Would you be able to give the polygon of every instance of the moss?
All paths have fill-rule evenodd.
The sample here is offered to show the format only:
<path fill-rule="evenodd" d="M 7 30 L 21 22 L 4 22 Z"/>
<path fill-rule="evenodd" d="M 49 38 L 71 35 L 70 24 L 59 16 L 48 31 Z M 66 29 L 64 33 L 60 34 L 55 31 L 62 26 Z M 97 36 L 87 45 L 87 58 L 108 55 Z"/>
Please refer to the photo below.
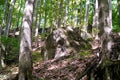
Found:
<path fill-rule="evenodd" d="M 35 62 L 41 61 L 43 59 L 41 55 L 40 56 L 40 52 L 33 52 L 32 55 L 32 61 Z"/>
<path fill-rule="evenodd" d="M 80 52 L 80 56 L 85 57 L 85 56 L 89 56 L 90 54 L 89 50 L 85 50 L 82 52 Z"/>

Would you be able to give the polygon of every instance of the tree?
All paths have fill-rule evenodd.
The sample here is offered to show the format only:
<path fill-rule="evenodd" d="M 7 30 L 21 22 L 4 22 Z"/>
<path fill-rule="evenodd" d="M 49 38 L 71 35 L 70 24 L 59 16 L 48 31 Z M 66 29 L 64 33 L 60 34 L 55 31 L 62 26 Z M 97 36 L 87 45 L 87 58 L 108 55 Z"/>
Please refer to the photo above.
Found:
<path fill-rule="evenodd" d="M 4 16 L 6 16 L 6 12 L 8 3 L 8 0 L 6 0 L 4 5 L 4 9 L 3 10 L 4 14 L 2 18 L 2 28 L 4 26 L 6 21 L 6 17 Z"/>
<path fill-rule="evenodd" d="M 46 5 L 47 7 L 47 2 L 48 1 L 44 0 L 44 8 L 45 6 L 44 15 L 44 26 L 42 32 L 42 33 L 45 32 L 45 29 L 47 21 L 47 12 Z"/>
<path fill-rule="evenodd" d="M 38 34 L 39 36 L 38 32 L 39 28 L 40 28 L 41 18 L 41 14 L 38 13 L 38 8 L 37 9 L 36 14 L 36 20 L 35 33 L 35 46 L 38 47 L 38 36 L 39 38 Z M 39 7 L 40 8 L 41 2 L 41 0 L 39 1 L 37 0 L 36 3 L 37 7 L 38 7 Z M 40 5 L 38 6 L 38 4 L 39 2 Z M 39 9 L 39 10 L 40 10 L 40 9 Z"/>
<path fill-rule="evenodd" d="M 95 0 L 95 5 L 94 3 L 95 7 L 95 11 L 93 12 L 95 12 L 93 18 L 93 22 L 92 26 L 95 27 L 97 32 L 96 31 L 96 36 L 94 32 L 93 36 L 97 38 L 98 38 L 98 22 L 99 24 L 98 19 L 99 18 L 98 11 L 98 0 Z"/>
<path fill-rule="evenodd" d="M 2 51 L 1 40 L 1 32 L 2 30 L 0 26 L 0 71 L 2 67 L 1 59 L 2 61 L 1 57 L 2 59 L 1 49 Z"/>
<path fill-rule="evenodd" d="M 118 6 L 118 24 L 120 28 L 120 0 L 117 0 Z"/>
<path fill-rule="evenodd" d="M 82 30 L 87 31 L 88 19 L 88 14 L 89 8 L 90 0 L 86 0 L 86 6 L 84 19 L 84 27 L 83 25 L 84 29 Z"/>
<path fill-rule="evenodd" d="M 63 22 L 63 26 L 66 26 L 68 17 L 68 10 L 69 6 L 68 8 L 69 2 L 69 0 L 66 0 L 65 3 L 65 7 L 64 20 L 66 21 Z"/>
<path fill-rule="evenodd" d="M 6 12 L 7 14 L 6 10 L 7 12 L 8 0 L 6 0 L 4 3 L 3 14 L 4 14 L 2 18 L 2 24 L 0 26 L 0 69 L 4 67 L 5 67 L 5 62 L 4 61 L 5 57 L 4 54 L 6 54 L 2 51 L 6 48 L 5 47 L 2 43 L 1 37 L 3 30 L 2 28 L 7 24 L 5 24 L 6 22 Z"/>
<path fill-rule="evenodd" d="M 5 35 L 7 38 L 11 24 L 12 13 L 13 11 L 14 5 L 16 0 L 11 0 L 10 5 L 9 12 L 7 20 L 6 24 L 7 22 L 6 26 Z"/>
<path fill-rule="evenodd" d="M 63 0 L 59 0 L 61 1 L 58 1 L 58 19 L 57 26 L 60 27 L 61 27 L 61 20 L 63 17 L 62 10 L 63 12 Z"/>
<path fill-rule="evenodd" d="M 20 16 L 21 18 L 20 14 L 22 7 L 22 0 L 20 0 L 20 4 L 19 2 L 20 6 L 20 7 L 16 16 L 17 17 L 17 21 L 16 26 L 18 29 L 20 22 Z"/>
<path fill-rule="evenodd" d="M 88 14 L 89 8 L 90 0 L 86 0 L 86 6 L 84 19 L 83 31 L 85 31 L 80 35 L 84 38 L 82 39 L 87 39 L 88 37 L 87 27 L 88 25 Z"/>
<path fill-rule="evenodd" d="M 32 50 L 31 45 L 31 33 L 32 23 L 33 17 L 32 19 L 33 14 L 32 16 L 33 12 L 33 8 L 34 0 L 26 0 L 25 5 L 23 16 L 22 24 L 21 31 L 21 36 L 20 47 L 19 62 L 19 80 L 27 80 L 25 79 L 30 80 L 32 80 L 31 76 L 32 74 L 32 67 L 31 52 L 31 48 Z"/>
<path fill-rule="evenodd" d="M 99 79 L 101 80 L 106 79 L 104 80 L 109 80 L 110 76 L 109 72 L 108 71 L 108 67 L 105 67 L 104 64 L 108 64 L 105 62 L 108 60 L 110 60 L 111 50 L 112 52 L 111 48 L 113 44 L 111 36 L 110 36 L 112 31 L 111 22 L 112 24 L 111 17 L 111 8 L 110 4 L 111 0 L 98 0 L 99 6 L 99 23 L 100 31 L 99 35 L 101 40 L 101 46 L 102 44 L 101 49 L 101 55 L 102 53 L 101 63 L 105 70 L 104 71 L 103 69 L 103 73 L 102 70 L 101 71 L 102 75 L 105 75 Z"/>

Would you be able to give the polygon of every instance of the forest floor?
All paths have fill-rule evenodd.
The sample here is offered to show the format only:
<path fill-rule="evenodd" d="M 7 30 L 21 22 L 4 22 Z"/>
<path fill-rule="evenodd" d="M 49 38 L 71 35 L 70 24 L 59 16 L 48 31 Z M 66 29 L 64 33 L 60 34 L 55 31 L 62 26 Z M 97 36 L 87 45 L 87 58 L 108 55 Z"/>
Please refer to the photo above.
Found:
<path fill-rule="evenodd" d="M 33 49 L 33 55 L 32 53 L 33 59 L 32 57 L 33 61 L 33 76 L 34 76 L 33 80 L 79 80 L 79 79 L 82 75 L 82 79 L 80 80 L 88 80 L 86 79 L 87 77 L 85 71 L 89 70 L 89 68 L 95 68 L 94 65 L 96 65 L 96 61 L 97 63 L 99 59 L 97 55 L 93 53 L 91 53 L 87 55 L 79 56 L 80 57 L 76 56 L 68 56 L 63 58 L 57 59 L 53 59 L 45 61 L 43 61 L 43 59 L 41 55 L 40 54 L 41 51 L 38 48 L 37 50 Z M 1 71 L 0 72 L 0 80 L 18 80 L 16 79 L 15 79 L 18 73 L 18 64 L 10 64 L 12 65 L 8 65 Z M 92 50 L 90 49 L 87 51 L 92 52 Z M 81 51 L 82 54 L 82 51 L 86 51 L 84 50 Z"/>
<path fill-rule="evenodd" d="M 33 48 L 32 56 L 33 64 L 33 75 L 34 79 L 32 80 L 79 80 L 81 78 L 82 78 L 81 80 L 88 80 L 86 79 L 87 77 L 86 72 L 89 70 L 94 69 L 96 68 L 96 64 L 98 64 L 99 60 L 98 55 L 93 52 L 91 48 L 87 49 L 84 49 L 80 50 L 79 54 L 81 55 L 73 55 L 75 56 L 71 55 L 66 56 L 56 59 L 52 59 L 44 61 L 43 58 L 42 54 L 41 56 L 41 51 L 40 49 L 43 45 L 44 47 L 44 41 L 40 41 L 39 44 L 40 44 L 38 48 Z M 11 64 L 6 66 L 3 70 L 0 71 L 0 80 L 17 80 L 16 78 L 18 75 L 18 63 L 14 63 L 16 64 Z M 115 36 L 118 37 L 119 37 L 119 41 L 120 40 L 120 36 Z M 116 40 L 118 40 L 117 38 Z M 34 44 L 33 45 L 34 47 Z"/>
<path fill-rule="evenodd" d="M 86 68 L 90 68 L 91 66 L 88 64 L 92 64 L 96 63 L 97 62 L 96 59 L 97 61 L 96 57 L 98 56 L 91 54 L 88 58 L 87 56 L 83 58 L 66 58 L 58 60 L 54 59 L 41 62 L 38 63 L 34 65 L 33 75 L 40 79 L 45 80 L 78 80 L 79 77 L 83 74 L 86 69 Z M 82 78 L 82 80 L 86 80 L 86 76 Z M 93 66 L 95 65 L 91 65 Z M 36 80 L 38 80 L 37 78 Z"/>
<path fill-rule="evenodd" d="M 94 62 L 94 58 L 97 56 L 93 54 L 83 55 L 80 57 L 79 58 L 76 54 L 75 56 L 71 55 L 63 58 L 63 57 L 59 59 L 53 59 L 45 61 L 43 61 L 43 59 L 40 53 L 41 53 L 40 48 L 44 45 L 44 41 L 43 41 L 41 42 L 40 43 L 40 44 L 38 48 L 33 48 L 32 56 L 33 64 L 33 73 L 34 79 L 32 80 L 42 80 L 40 79 L 45 80 L 76 80 L 76 78 L 78 78 L 81 73 L 82 70 L 83 72 L 85 68 L 88 67 L 88 63 L 92 62 L 90 61 Z M 0 80 L 17 80 L 16 77 L 18 73 L 18 63 L 13 63 L 8 65 L 4 68 L 4 69 L 0 71 Z M 81 50 L 81 54 L 83 51 L 85 50 Z M 86 50 L 90 52 L 92 51 L 88 50 Z M 84 78 L 83 80 L 85 80 Z"/>

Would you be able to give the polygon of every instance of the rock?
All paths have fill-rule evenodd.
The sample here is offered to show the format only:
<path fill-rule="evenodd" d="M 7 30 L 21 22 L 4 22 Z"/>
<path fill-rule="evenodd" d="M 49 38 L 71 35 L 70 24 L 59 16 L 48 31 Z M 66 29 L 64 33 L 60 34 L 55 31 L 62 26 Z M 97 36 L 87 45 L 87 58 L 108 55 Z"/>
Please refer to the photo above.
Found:
<path fill-rule="evenodd" d="M 48 56 L 45 58 L 48 59 L 59 58 L 69 54 L 73 54 L 74 56 L 74 54 L 79 52 L 81 47 L 84 48 L 86 43 L 87 43 L 86 41 L 81 38 L 79 29 L 76 29 L 75 27 L 75 29 L 71 27 L 65 27 L 67 28 L 63 27 L 65 28 L 59 28 L 55 30 L 53 30 L 53 31 L 47 38 L 45 42 L 45 47 L 46 51 L 45 53 L 46 55 L 44 56 Z"/>

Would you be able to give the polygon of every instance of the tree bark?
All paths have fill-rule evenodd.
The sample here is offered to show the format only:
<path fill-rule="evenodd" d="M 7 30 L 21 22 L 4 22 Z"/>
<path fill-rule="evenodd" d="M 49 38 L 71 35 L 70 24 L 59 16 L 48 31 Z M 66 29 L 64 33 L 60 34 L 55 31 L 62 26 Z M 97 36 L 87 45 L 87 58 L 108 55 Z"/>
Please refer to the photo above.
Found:
<path fill-rule="evenodd" d="M 8 2 L 8 0 L 6 0 L 4 5 L 3 14 L 4 14 L 2 18 L 2 23 L 0 29 L 0 70 L 4 67 L 5 63 L 4 64 L 4 59 L 2 58 L 4 58 L 3 54 L 4 54 L 2 51 L 3 45 L 1 40 L 1 36 L 3 31 L 2 29 L 6 24 L 6 13 Z"/>
<path fill-rule="evenodd" d="M 22 7 L 22 0 L 20 0 L 20 5 L 19 12 L 17 14 L 17 21 L 16 26 L 18 29 L 20 22 L 20 16 L 19 15 L 21 11 Z"/>
<path fill-rule="evenodd" d="M 75 8 L 75 13 L 74 24 L 74 28 L 77 27 L 78 21 L 78 10 L 76 6 Z M 74 4 L 74 5 L 78 5 L 78 0 L 76 0 Z"/>
<path fill-rule="evenodd" d="M 32 80 L 32 67 L 31 52 L 31 48 L 32 50 L 31 43 L 31 32 L 32 24 L 33 16 L 32 18 L 33 14 L 32 16 L 33 12 L 34 0 L 26 0 L 25 5 L 24 13 L 23 16 L 23 20 L 21 30 L 21 37 L 20 48 L 19 63 L 19 79 L 17 80 Z"/>
<path fill-rule="evenodd" d="M 93 29 L 92 33 L 93 32 L 92 36 L 93 34 L 93 37 L 98 38 L 98 24 L 99 26 L 98 22 L 99 24 L 98 17 L 99 19 L 98 10 L 98 0 L 95 0 L 95 5 L 94 3 L 95 7 L 95 12 L 93 18 L 93 22 L 92 26 L 96 29 L 96 33 Z"/>
<path fill-rule="evenodd" d="M 63 16 L 62 17 L 63 13 L 62 15 L 63 5 L 63 0 L 59 0 L 61 1 L 58 1 L 58 6 L 59 8 L 58 15 L 59 13 L 58 18 L 58 27 L 61 27 L 61 19 Z"/>
<path fill-rule="evenodd" d="M 66 0 L 66 1 L 65 5 L 66 3 L 65 8 L 65 14 L 64 21 L 65 19 L 64 24 L 65 27 L 67 24 L 68 16 L 68 12 L 69 6 L 68 8 L 69 2 L 69 0 Z"/>
<path fill-rule="evenodd" d="M 2 48 L 1 43 L 1 34 L 2 28 L 0 26 L 0 71 L 2 69 L 1 60 L 1 52 Z"/>
<path fill-rule="evenodd" d="M 4 6 L 4 11 L 3 9 L 4 15 L 2 18 L 2 27 L 7 24 L 4 23 L 6 22 L 6 16 L 5 18 L 6 14 L 6 13 L 8 2 L 8 0 L 6 0 Z"/>
<path fill-rule="evenodd" d="M 112 24 L 111 17 L 112 16 L 111 13 L 111 8 L 110 3 L 111 5 L 110 0 L 98 0 L 99 4 L 99 23 L 100 21 L 99 25 L 100 31 L 100 35 L 99 35 L 101 39 L 101 52 L 102 56 L 101 61 L 101 66 L 105 68 L 103 68 L 104 70 L 105 71 L 100 71 L 104 73 L 104 76 L 101 76 L 104 78 L 102 79 L 110 80 L 109 77 L 110 79 L 110 74 L 108 72 L 108 67 L 104 65 L 108 65 L 107 64 L 106 62 L 110 60 L 111 60 L 110 57 L 112 51 L 111 48 L 113 44 L 111 36 L 112 29 L 111 24 Z M 101 75 L 103 75 L 103 74 L 99 74 Z"/>
<path fill-rule="evenodd" d="M 46 4 L 47 0 L 44 0 L 44 5 L 45 9 L 44 14 L 44 26 L 42 30 L 42 33 L 46 32 L 45 31 L 45 29 L 47 21 L 47 7 L 46 9 L 47 2 Z"/>
<path fill-rule="evenodd" d="M 39 13 L 37 23 L 35 30 L 35 46 L 38 47 L 38 31 L 40 26 L 41 20 L 41 15 Z"/>
<path fill-rule="evenodd" d="M 118 14 L 119 12 L 118 19 L 118 24 L 120 28 L 120 0 L 117 0 L 118 6 Z"/>
<path fill-rule="evenodd" d="M 82 34 L 81 32 L 81 37 L 86 40 L 88 37 L 87 27 L 88 25 L 88 14 L 89 8 L 90 0 L 86 0 L 86 6 L 84 19 L 83 32 Z"/>
<path fill-rule="evenodd" d="M 89 8 L 90 0 L 86 0 L 86 6 L 84 19 L 84 23 L 83 30 L 86 31 L 87 31 L 88 19 L 88 14 Z"/>
<path fill-rule="evenodd" d="M 32 26 L 34 26 L 34 30 L 33 28 L 32 32 L 34 34 L 36 33 L 34 32 L 36 28 L 37 24 L 38 16 L 38 5 L 39 1 L 37 0 L 35 0 L 34 5 L 33 18 L 33 22 Z"/>
<path fill-rule="evenodd" d="M 7 22 L 6 26 L 5 35 L 7 37 L 9 33 L 10 25 L 11 27 L 11 22 L 12 14 L 14 6 L 16 0 L 11 0 L 10 5 L 9 12 L 7 20 L 6 24 Z"/>

